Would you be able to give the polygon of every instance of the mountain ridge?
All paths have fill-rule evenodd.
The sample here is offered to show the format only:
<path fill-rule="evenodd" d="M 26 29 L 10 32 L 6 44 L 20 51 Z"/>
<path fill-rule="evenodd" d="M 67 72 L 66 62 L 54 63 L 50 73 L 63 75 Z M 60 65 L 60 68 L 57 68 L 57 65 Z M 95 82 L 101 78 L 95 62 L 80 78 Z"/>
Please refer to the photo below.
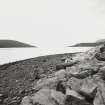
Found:
<path fill-rule="evenodd" d="M 68 47 L 94 47 L 98 46 L 102 44 L 105 44 L 105 39 L 100 39 L 102 40 L 97 40 L 96 42 L 92 42 L 88 43 L 90 42 L 86 43 L 88 42 L 84 43 L 78 43 L 74 45 Z"/>
<path fill-rule="evenodd" d="M 21 42 L 14 40 L 0 40 L 0 48 L 13 48 L 17 47 L 15 48 L 26 47 L 37 47 L 35 46 Z"/>

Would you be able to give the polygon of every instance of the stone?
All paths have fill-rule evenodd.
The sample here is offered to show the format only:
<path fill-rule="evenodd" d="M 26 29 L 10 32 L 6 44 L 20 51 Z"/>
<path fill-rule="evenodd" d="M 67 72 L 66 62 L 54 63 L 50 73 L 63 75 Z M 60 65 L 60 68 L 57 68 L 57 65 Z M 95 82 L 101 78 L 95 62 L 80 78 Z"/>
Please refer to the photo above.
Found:
<path fill-rule="evenodd" d="M 61 63 L 56 65 L 56 70 L 65 69 L 67 68 L 65 67 L 70 67 L 78 63 L 78 61 L 74 61 L 76 62 L 65 63 Z"/>
<path fill-rule="evenodd" d="M 56 90 L 62 92 L 64 95 L 66 92 L 66 87 L 63 83 L 62 81 L 59 81 L 56 87 Z"/>
<path fill-rule="evenodd" d="M 4 96 L 2 95 L 4 94 L 0 94 L 0 97 Z"/>
<path fill-rule="evenodd" d="M 68 58 L 66 57 L 61 58 L 61 61 L 64 62 L 66 62 L 64 61 Z"/>
<path fill-rule="evenodd" d="M 105 103 L 101 93 L 100 90 L 98 90 L 96 96 L 95 96 L 93 104 L 96 105 L 105 105 Z"/>
<path fill-rule="evenodd" d="M 71 56 L 70 58 L 66 58 L 65 61 L 65 63 L 69 63 L 74 61 L 73 60 Z"/>
<path fill-rule="evenodd" d="M 100 49 L 101 54 L 102 53 L 105 52 L 105 43 Z"/>
<path fill-rule="evenodd" d="M 85 100 L 81 100 L 75 97 L 71 96 L 67 96 L 65 100 L 65 104 L 63 105 L 94 105 L 90 103 Z"/>
<path fill-rule="evenodd" d="M 101 61 L 105 61 L 105 45 L 100 45 L 102 46 L 99 46 L 95 49 L 97 49 L 99 50 L 95 52 L 97 53 L 93 54 L 96 56 L 94 56 L 97 60 Z"/>
<path fill-rule="evenodd" d="M 66 91 L 66 96 L 67 96 L 65 100 L 65 105 L 92 105 L 92 104 L 86 101 L 84 96 L 81 95 L 77 92 L 73 90 L 70 90 L 68 87 Z"/>
<path fill-rule="evenodd" d="M 105 66 L 103 66 L 103 68 L 102 66 L 97 74 L 102 80 L 105 80 Z"/>
<path fill-rule="evenodd" d="M 33 89 L 38 91 L 39 90 L 45 87 L 51 88 L 52 89 L 56 89 L 57 84 L 59 80 L 58 81 L 57 77 L 53 77 L 51 78 L 47 78 L 41 79 L 37 82 L 38 83 L 34 85 Z"/>
<path fill-rule="evenodd" d="M 52 89 L 51 96 L 52 98 L 57 101 L 58 104 L 59 102 L 59 105 L 64 105 L 64 101 L 66 97 L 65 95 L 60 92 L 53 90 Z"/>
<path fill-rule="evenodd" d="M 85 78 L 87 79 L 84 79 L 81 85 L 81 87 L 79 91 L 78 89 L 78 93 L 85 97 L 85 100 L 90 103 L 94 103 L 93 102 L 97 92 L 97 85 L 94 80 L 90 78 Z"/>
<path fill-rule="evenodd" d="M 101 53 L 97 53 L 95 54 L 95 58 L 100 61 L 105 61 L 105 52 Z"/>
<path fill-rule="evenodd" d="M 38 103 L 42 105 L 64 105 L 65 95 L 60 92 L 55 91 L 57 90 L 49 89 L 41 89 L 41 90 L 34 94 L 31 99 L 33 100 L 33 104 Z"/>
<path fill-rule="evenodd" d="M 32 102 L 31 97 L 29 96 L 25 96 L 22 100 L 21 105 L 33 105 Z"/>
<path fill-rule="evenodd" d="M 69 76 L 70 74 L 70 78 L 71 76 L 74 77 L 75 77 L 79 79 L 83 79 L 87 77 L 91 76 L 98 72 L 99 68 L 98 66 L 90 64 L 91 63 L 80 63 L 80 64 L 70 67 L 66 67 L 66 71 Z"/>
<path fill-rule="evenodd" d="M 79 61 L 83 61 L 85 58 L 84 53 L 78 53 L 80 54 L 76 54 L 76 55 L 72 57 L 71 61 L 74 62 Z M 69 62 L 70 62 L 70 61 L 69 60 Z"/>
<path fill-rule="evenodd" d="M 0 104 L 2 104 L 3 100 L 2 98 L 3 94 L 0 94 Z"/>
<path fill-rule="evenodd" d="M 75 93 L 76 94 L 78 95 L 76 96 L 80 95 L 86 98 L 85 99 L 85 100 L 90 103 L 93 103 L 93 101 L 97 91 L 97 85 L 96 81 L 93 81 L 95 80 L 89 77 L 84 79 L 79 79 L 72 77 L 73 78 L 69 79 L 68 83 L 67 81 L 67 86 L 71 88 L 71 91 L 72 89 Z"/>
<path fill-rule="evenodd" d="M 64 101 L 66 97 L 63 93 L 57 91 L 52 89 L 45 88 L 38 91 L 39 92 L 32 94 L 34 95 L 29 96 L 25 96 L 22 101 L 21 104 L 22 105 L 64 105 Z"/>
<path fill-rule="evenodd" d="M 33 104 L 40 103 L 38 104 L 45 105 L 56 105 L 54 101 L 52 100 L 51 99 L 51 90 L 47 89 L 42 89 L 36 93 L 32 96 Z"/>
<path fill-rule="evenodd" d="M 73 90 L 70 90 L 68 87 L 66 90 L 66 95 L 68 96 L 72 96 L 78 98 L 76 99 L 84 100 L 86 98 L 84 97 L 77 92 Z"/>
<path fill-rule="evenodd" d="M 60 70 L 56 72 L 51 76 L 47 78 L 41 79 L 38 81 L 37 82 L 34 86 L 33 89 L 38 90 L 39 90 L 44 87 L 47 87 L 51 89 L 56 89 L 57 85 L 58 87 L 59 81 L 65 81 L 66 79 L 66 71 L 64 70 Z M 60 86 L 60 85 L 59 84 L 59 86 Z M 62 86 L 63 86 L 63 85 L 62 84 Z"/>
<path fill-rule="evenodd" d="M 89 50 L 85 52 L 74 54 L 74 56 L 73 56 L 71 60 L 71 58 L 66 60 L 66 62 L 71 63 L 69 62 L 74 62 L 78 61 L 79 62 L 90 61 L 94 59 L 95 59 L 95 55 L 96 53 L 100 53 L 100 48 L 104 46 L 102 45 L 92 48 Z"/>
<path fill-rule="evenodd" d="M 95 81 L 89 78 L 85 78 L 87 79 L 84 79 L 80 89 L 79 92 L 83 95 L 89 97 L 94 98 L 95 94 L 96 96 L 97 88 L 97 84 L 94 82 Z"/>
<path fill-rule="evenodd" d="M 81 80 L 83 79 L 78 79 L 74 77 L 71 77 L 67 82 L 67 84 L 65 84 L 73 90 L 78 91 L 79 91 L 81 87 L 83 81 Z"/>
<path fill-rule="evenodd" d="M 63 80 L 66 76 L 66 71 L 63 69 L 60 70 L 56 72 L 55 73 L 55 78 L 56 76 L 59 80 Z"/>
<path fill-rule="evenodd" d="M 104 101 L 104 105 L 105 103 L 105 82 L 103 80 L 99 80 L 98 82 L 97 80 L 98 90 L 99 91 L 103 101 Z"/>

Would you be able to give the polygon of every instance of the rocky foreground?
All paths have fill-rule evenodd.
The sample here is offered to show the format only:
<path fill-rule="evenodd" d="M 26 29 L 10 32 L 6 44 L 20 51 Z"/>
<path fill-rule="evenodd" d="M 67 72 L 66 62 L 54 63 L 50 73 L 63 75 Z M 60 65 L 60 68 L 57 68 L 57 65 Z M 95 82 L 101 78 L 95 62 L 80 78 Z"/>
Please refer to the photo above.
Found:
<path fill-rule="evenodd" d="M 45 69 L 47 69 L 46 73 L 45 71 L 41 73 L 38 75 L 37 69 L 33 76 L 36 78 L 29 80 L 32 82 L 31 87 L 31 89 L 29 85 L 29 90 L 25 89 L 28 91 L 21 91 L 21 96 L 23 93 L 23 96 L 19 97 L 17 92 L 17 96 L 10 96 L 13 97 L 11 102 L 8 105 L 105 105 L 105 46 L 103 45 L 102 45 L 95 48 L 93 48 L 88 51 L 84 53 L 79 53 L 65 58 L 61 58 L 61 61 L 63 62 L 55 62 L 55 66 L 49 66 L 53 69 L 49 71 L 48 72 L 48 68 Z M 3 101 L 2 100 L 4 96 L 5 95 L 1 94 L 1 103 L 4 103 L 5 99 L 5 97 Z M 19 100 L 18 104 L 17 104 L 16 100 Z M 19 79 L 18 81 L 17 79 L 17 85 L 18 83 Z M 28 83 L 28 80 L 24 80 L 27 81 Z M 47 62 L 45 61 L 44 61 L 42 62 Z M 4 69 L 4 67 L 1 68 Z M 7 67 L 6 70 L 8 67 L 7 65 Z M 54 69 L 52 68 L 55 67 Z M 13 99 L 14 97 L 14 101 Z"/>
<path fill-rule="evenodd" d="M 56 64 L 56 69 L 57 71 L 51 74 L 44 78 L 39 79 L 35 85 L 34 84 L 33 90 L 35 90 L 36 91 L 32 94 L 24 97 L 21 102 L 21 105 L 105 105 L 105 46 L 99 46 L 99 47 L 91 49 L 91 50 L 84 53 L 80 53 L 71 58 L 65 60 L 65 63 L 57 65 Z"/>

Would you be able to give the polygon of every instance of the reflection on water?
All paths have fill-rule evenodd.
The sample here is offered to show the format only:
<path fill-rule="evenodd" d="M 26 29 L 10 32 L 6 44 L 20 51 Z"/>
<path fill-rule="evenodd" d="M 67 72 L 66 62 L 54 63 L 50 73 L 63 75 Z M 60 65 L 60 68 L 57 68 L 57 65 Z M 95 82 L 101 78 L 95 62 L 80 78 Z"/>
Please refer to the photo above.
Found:
<path fill-rule="evenodd" d="M 47 55 L 58 54 L 67 53 L 82 52 L 89 50 L 91 47 L 64 47 L 60 48 L 1 48 L 0 51 L 0 64 L 1 64 L 17 61 L 27 59 L 35 57 Z"/>

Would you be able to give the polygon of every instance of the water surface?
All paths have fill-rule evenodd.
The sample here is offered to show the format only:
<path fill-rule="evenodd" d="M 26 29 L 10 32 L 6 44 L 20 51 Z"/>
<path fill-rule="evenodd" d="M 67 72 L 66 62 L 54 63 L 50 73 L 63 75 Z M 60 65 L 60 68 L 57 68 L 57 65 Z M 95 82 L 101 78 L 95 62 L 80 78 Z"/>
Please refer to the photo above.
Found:
<path fill-rule="evenodd" d="M 92 47 L 63 47 L 59 48 L 0 48 L 0 65 L 3 64 L 12 62 L 22 60 L 36 57 L 41 56 L 56 54 L 71 53 L 79 52 L 83 52 L 88 50 Z"/>

